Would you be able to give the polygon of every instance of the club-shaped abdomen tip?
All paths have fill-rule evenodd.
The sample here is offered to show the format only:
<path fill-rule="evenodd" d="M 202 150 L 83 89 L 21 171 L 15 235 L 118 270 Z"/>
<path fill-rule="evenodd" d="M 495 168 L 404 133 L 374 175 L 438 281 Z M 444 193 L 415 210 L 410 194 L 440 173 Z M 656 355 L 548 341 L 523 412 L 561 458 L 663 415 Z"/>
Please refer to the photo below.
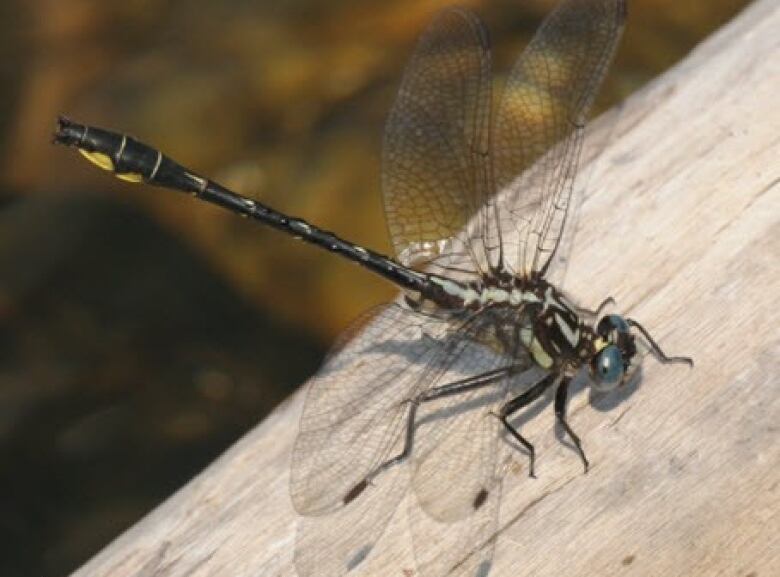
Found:
<path fill-rule="evenodd" d="M 85 127 L 70 121 L 67 117 L 60 115 L 57 120 L 57 128 L 53 136 L 53 143 L 71 146 L 76 145 L 81 141 L 85 132 Z"/>

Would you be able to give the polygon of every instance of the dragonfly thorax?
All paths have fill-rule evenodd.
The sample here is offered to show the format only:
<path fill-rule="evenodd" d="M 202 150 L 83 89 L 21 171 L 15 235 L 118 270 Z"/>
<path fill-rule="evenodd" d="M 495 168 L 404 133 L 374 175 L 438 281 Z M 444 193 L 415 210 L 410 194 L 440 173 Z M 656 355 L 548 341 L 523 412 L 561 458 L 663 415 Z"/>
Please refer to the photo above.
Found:
<path fill-rule="evenodd" d="M 568 301 L 562 293 L 542 278 L 532 279 L 510 276 L 484 276 L 477 281 L 466 283 L 435 275 L 428 275 L 430 290 L 419 295 L 418 299 L 407 297 L 407 302 L 413 309 L 444 316 L 456 316 L 467 317 L 493 311 L 496 324 L 504 325 L 498 332 L 502 333 L 501 346 L 510 354 L 520 348 L 527 350 L 534 362 L 544 369 L 565 369 L 568 373 L 589 361 L 596 338 L 595 333 L 583 323 L 574 305 Z"/>
<path fill-rule="evenodd" d="M 490 310 L 495 311 L 497 324 L 506 323 L 508 318 L 513 328 L 504 326 L 497 331 L 502 335 L 498 344 L 510 354 L 522 347 L 539 367 L 573 376 L 582 366 L 588 366 L 594 386 L 600 389 L 611 389 L 630 377 L 636 354 L 635 341 L 625 320 L 619 315 L 605 315 L 594 328 L 584 321 L 578 308 L 550 283 L 541 278 L 485 276 L 475 282 L 465 283 L 435 275 L 428 275 L 430 290 L 420 295 L 418 299 L 408 298 L 407 303 L 414 309 L 446 316 L 466 316 Z"/>
<path fill-rule="evenodd" d="M 527 312 L 527 325 L 520 328 L 521 341 L 537 364 L 542 368 L 568 371 L 582 364 L 581 350 L 588 339 L 582 338 L 589 333 L 588 327 L 583 324 L 575 307 L 552 285 L 540 279 L 532 282 L 525 292 L 534 294 L 538 301 L 526 300 L 525 305 Z"/>
<path fill-rule="evenodd" d="M 539 291 L 537 286 L 528 284 L 519 279 L 498 279 L 491 277 L 485 277 L 477 281 L 465 283 L 437 275 L 431 274 L 426 276 L 429 282 L 427 289 L 414 297 L 408 296 L 407 301 L 413 309 L 420 309 L 426 302 L 443 311 L 475 311 L 496 306 L 525 306 L 529 304 L 538 304 L 542 302 L 543 296 Z"/>

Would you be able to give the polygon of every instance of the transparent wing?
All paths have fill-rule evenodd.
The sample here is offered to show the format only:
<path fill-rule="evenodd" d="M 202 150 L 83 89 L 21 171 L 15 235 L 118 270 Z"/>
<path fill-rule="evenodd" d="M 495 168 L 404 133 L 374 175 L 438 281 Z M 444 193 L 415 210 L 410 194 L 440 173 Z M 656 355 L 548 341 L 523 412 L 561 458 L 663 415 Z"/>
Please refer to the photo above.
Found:
<path fill-rule="evenodd" d="M 420 387 L 426 386 L 432 360 L 441 356 L 441 344 L 436 337 L 446 333 L 446 323 L 413 312 L 396 305 L 379 307 L 374 317 L 360 319 L 349 332 L 354 337 L 337 345 L 337 350 L 310 384 L 292 457 L 290 488 L 293 505 L 302 516 L 298 524 L 294 555 L 297 572 L 302 577 L 337 576 L 346 574 L 366 557 L 384 531 L 398 504 L 408 490 L 408 467 L 404 464 L 385 470 L 373 484 L 345 506 L 344 497 L 376 467 L 401 450 L 408 399 L 416 395 Z"/>
<path fill-rule="evenodd" d="M 566 285 L 566 275 L 572 250 L 580 224 L 579 217 L 583 199 L 592 186 L 591 178 L 603 169 L 601 164 L 610 162 L 603 153 L 609 148 L 615 136 L 623 110 L 623 106 L 619 105 L 600 117 L 597 123 L 588 123 L 582 138 L 582 148 L 579 161 L 580 165 L 567 207 L 566 223 L 560 235 L 557 248 L 546 265 L 547 269 L 544 276 L 547 281 L 560 289 L 564 289 Z"/>
<path fill-rule="evenodd" d="M 420 405 L 417 416 L 417 432 L 413 456 L 414 462 L 412 485 L 420 507 L 432 518 L 441 522 L 453 522 L 471 515 L 497 482 L 496 465 L 499 452 L 506 447 L 501 441 L 502 426 L 496 415 L 501 405 L 505 402 L 510 381 L 508 372 L 500 373 L 501 369 L 512 367 L 514 371 L 522 371 L 530 363 L 526 354 L 509 356 L 501 343 L 507 341 L 513 327 L 511 322 L 517 318 L 512 308 L 498 311 L 486 311 L 460 330 L 452 339 L 458 339 L 458 346 L 452 346 L 452 359 L 446 361 L 447 371 L 438 381 L 437 387 L 478 375 L 485 375 L 498 372 L 498 378 L 487 386 L 457 395 L 443 397 Z"/>
<path fill-rule="evenodd" d="M 489 192 L 487 176 L 491 96 L 490 81 L 490 54 L 487 33 L 480 21 L 473 14 L 461 9 L 448 9 L 439 14 L 422 36 L 404 74 L 400 89 L 386 125 L 382 161 L 382 184 L 386 216 L 395 251 L 401 263 L 417 268 L 430 265 L 476 272 L 485 258 L 462 231 L 484 203 Z M 478 232 L 471 239 L 480 239 L 483 235 Z"/>
<path fill-rule="evenodd" d="M 573 181 L 576 173 L 585 120 L 611 61 L 621 34 L 626 15 L 626 0 L 564 0 L 544 22 L 516 63 L 507 81 L 493 126 L 495 188 L 501 192 L 497 198 L 501 234 L 508 265 L 519 275 L 543 274 L 558 245 L 567 216 Z"/>
<path fill-rule="evenodd" d="M 513 376 L 504 372 L 498 379 L 488 386 L 455 396 L 441 398 L 420 406 L 412 472 L 412 485 L 415 497 L 410 508 L 410 522 L 418 568 L 422 577 L 486 575 L 491 563 L 500 502 L 503 473 L 510 446 L 503 440 L 503 427 L 496 415 L 507 398 Z M 527 356 L 507 353 L 504 349 L 506 337 L 500 338 L 500 333 L 511 334 L 517 318 L 514 310 L 485 312 L 458 332 L 461 346 L 453 348 L 458 356 L 448 366 L 446 375 L 439 379 L 438 386 L 475 375 L 492 374 L 510 366 L 521 372 L 530 362 Z M 436 536 L 435 547 L 430 544 L 431 534 Z"/>
<path fill-rule="evenodd" d="M 396 305 L 386 305 L 370 320 L 362 320 L 354 338 L 340 347 L 310 383 L 292 456 L 290 490 L 293 504 L 297 512 L 305 516 L 314 516 L 330 513 L 342 507 L 344 498 L 353 487 L 390 456 L 396 448 L 408 409 L 406 403 L 426 383 L 423 377 L 440 349 L 439 342 L 428 335 L 441 333 L 447 326 L 444 322 L 418 314 Z M 392 468 L 385 477 L 395 474 Z"/>
<path fill-rule="evenodd" d="M 415 497 L 410 506 L 410 525 L 418 568 L 421 576 L 429 577 L 486 575 L 491 562 L 501 496 L 502 469 L 509 447 L 502 437 L 501 423 L 495 415 L 506 399 L 508 379 L 504 378 L 491 387 L 430 405 L 421 417 L 421 427 L 412 475 L 412 485 Z M 493 365 L 504 366 L 502 361 L 494 362 L 486 354 L 482 359 L 484 370 Z M 485 353 L 470 350 L 465 354 L 473 360 Z M 431 535 L 436 535 L 435 546 L 431 546 Z"/>
<path fill-rule="evenodd" d="M 427 515 L 423 509 L 413 500 L 410 504 L 409 517 L 413 535 L 413 543 L 417 566 L 421 577 L 484 577 L 489 574 L 492 563 L 501 497 L 502 484 L 500 477 L 478 509 L 467 517 L 448 523 L 439 522 Z M 442 490 L 446 491 L 453 484 L 451 480 Z"/>
<path fill-rule="evenodd" d="M 378 466 L 402 451 L 408 407 L 407 401 L 426 389 L 470 377 L 507 365 L 509 361 L 497 346 L 493 319 L 481 314 L 457 323 L 433 319 L 393 305 L 386 307 L 334 356 L 311 386 L 302 415 L 300 432 L 294 449 L 290 488 L 295 509 L 305 517 L 299 523 L 295 552 L 296 568 L 302 577 L 326 574 L 342 575 L 359 564 L 374 547 L 408 488 L 409 461 L 389 468 L 380 473 L 359 496 L 344 506 L 344 496 Z M 480 507 L 491 502 L 499 482 L 495 470 L 495 450 L 500 438 L 495 419 L 485 414 L 505 397 L 505 385 L 500 379 L 482 395 L 466 393 L 461 401 L 430 403 L 431 409 L 418 412 L 413 448 L 415 475 L 422 482 L 416 496 L 427 516 L 436 515 L 449 524 L 462 517 L 473 519 L 458 525 L 458 540 L 475 533 L 475 527 L 488 526 Z M 434 496 L 432 482 L 450 477 L 457 468 L 464 477 L 464 489 L 445 500 Z M 454 450 L 453 462 L 434 472 L 428 466 L 446 462 L 443 457 L 432 458 L 440 450 Z M 452 434 L 468 442 L 457 447 L 451 446 Z M 480 432 L 472 437 L 464 434 L 469 428 Z M 466 467 L 466 461 L 474 459 L 477 466 Z"/>
<path fill-rule="evenodd" d="M 408 477 L 408 467 L 400 466 L 389 470 L 371 487 L 348 505 L 323 516 L 306 516 L 299 519 L 297 528 L 294 557 L 298 577 L 341 577 L 359 565 L 369 554 L 384 532 L 400 501 L 407 493 L 408 483 L 402 481 Z"/>

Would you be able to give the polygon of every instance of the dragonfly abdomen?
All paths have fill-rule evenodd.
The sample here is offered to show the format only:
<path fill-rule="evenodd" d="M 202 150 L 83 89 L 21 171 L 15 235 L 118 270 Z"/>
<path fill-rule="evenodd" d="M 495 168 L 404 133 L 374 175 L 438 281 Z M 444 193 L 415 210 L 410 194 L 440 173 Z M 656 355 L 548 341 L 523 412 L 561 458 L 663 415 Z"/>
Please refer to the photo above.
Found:
<path fill-rule="evenodd" d="M 61 116 L 55 138 L 58 143 L 75 146 L 84 157 L 102 169 L 112 172 L 120 179 L 132 182 L 146 181 L 148 183 L 194 193 L 202 192 L 208 181 L 189 172 L 183 167 L 154 148 L 136 140 L 130 136 L 95 127 L 77 124 Z"/>
<path fill-rule="evenodd" d="M 315 226 L 301 219 L 289 216 L 273 209 L 255 200 L 237 194 L 211 180 L 198 176 L 152 147 L 126 135 L 95 127 L 76 123 L 60 116 L 54 139 L 56 143 L 75 147 L 88 160 L 103 169 L 112 172 L 120 179 L 132 182 L 144 181 L 157 186 L 192 193 L 200 199 L 223 207 L 247 217 L 255 219 L 298 238 L 332 252 L 337 253 L 387 279 L 403 289 L 419 292 L 431 291 L 428 277 L 404 266 L 392 259 L 371 250 L 349 242 L 328 231 Z"/>

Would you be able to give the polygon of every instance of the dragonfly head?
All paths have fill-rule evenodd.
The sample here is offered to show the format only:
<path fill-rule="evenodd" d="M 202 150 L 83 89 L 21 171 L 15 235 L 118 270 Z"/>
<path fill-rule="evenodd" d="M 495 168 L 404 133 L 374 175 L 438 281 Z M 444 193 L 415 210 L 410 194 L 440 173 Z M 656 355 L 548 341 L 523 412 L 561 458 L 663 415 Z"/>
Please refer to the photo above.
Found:
<path fill-rule="evenodd" d="M 593 352 L 589 366 L 591 376 L 594 388 L 598 390 L 607 391 L 625 383 L 630 379 L 636 367 L 631 365 L 637 353 L 634 336 L 631 334 L 629 325 L 621 315 L 609 314 L 601 318 L 596 327 L 596 337 L 593 342 Z"/>

